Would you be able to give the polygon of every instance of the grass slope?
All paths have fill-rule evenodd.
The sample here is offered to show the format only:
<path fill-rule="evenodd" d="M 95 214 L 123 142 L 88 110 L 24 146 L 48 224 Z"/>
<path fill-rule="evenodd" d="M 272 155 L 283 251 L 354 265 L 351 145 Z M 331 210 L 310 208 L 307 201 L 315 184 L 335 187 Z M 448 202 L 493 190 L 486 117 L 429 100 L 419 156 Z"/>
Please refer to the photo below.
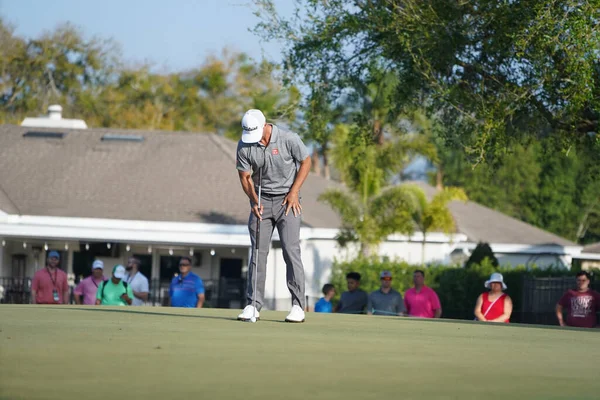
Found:
<path fill-rule="evenodd" d="M 491 325 L 469 322 L 434 321 L 364 316 L 309 314 L 305 324 L 283 323 L 284 313 L 264 312 L 256 325 L 235 321 L 238 310 L 193 310 L 162 308 L 127 308 L 64 306 L 32 306 L 4 305 L 0 308 L 0 399 L 143 399 L 147 400 L 196 398 L 209 399 L 385 399 L 391 396 L 403 399 L 468 399 L 472 398 L 503 399 L 597 399 L 600 393 L 598 366 L 600 351 L 600 333 L 595 331 L 518 326 Z"/>

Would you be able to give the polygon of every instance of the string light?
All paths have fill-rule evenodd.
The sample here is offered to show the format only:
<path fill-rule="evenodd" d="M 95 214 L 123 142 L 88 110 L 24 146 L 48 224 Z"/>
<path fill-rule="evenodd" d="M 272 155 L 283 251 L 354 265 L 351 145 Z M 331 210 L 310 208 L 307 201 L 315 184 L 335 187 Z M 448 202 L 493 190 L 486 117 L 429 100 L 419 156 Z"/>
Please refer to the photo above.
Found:
<path fill-rule="evenodd" d="M 107 248 L 110 249 L 111 249 L 111 243 L 109 243 L 111 242 L 107 243 Z"/>
<path fill-rule="evenodd" d="M 23 242 L 23 248 L 27 248 L 27 243 L 25 242 Z"/>
<path fill-rule="evenodd" d="M 232 255 L 233 253 L 234 255 L 236 251 L 233 247 L 231 250 Z"/>
<path fill-rule="evenodd" d="M 69 248 L 68 243 L 65 243 L 65 247 L 64 245 L 65 250 L 68 250 Z"/>
<path fill-rule="evenodd" d="M 129 252 L 131 249 L 130 245 L 127 245 L 126 247 L 126 251 Z"/>
<path fill-rule="evenodd" d="M 189 253 L 190 256 L 193 256 L 194 254 L 194 249 L 192 248 L 190 248 Z"/>
<path fill-rule="evenodd" d="M 148 246 L 147 252 L 150 253 L 152 253 L 152 247 L 150 246 Z"/>
<path fill-rule="evenodd" d="M 6 241 L 4 240 L 2 240 L 2 245 L 3 247 L 6 246 Z"/>
<path fill-rule="evenodd" d="M 44 246 L 44 250 L 47 251 L 48 251 L 49 248 L 47 243 L 45 243 Z"/>
<path fill-rule="evenodd" d="M 169 249 L 169 255 L 173 255 L 173 249 Z"/>
<path fill-rule="evenodd" d="M 216 250 L 212 249 L 210 251 L 211 256 L 214 256 L 215 255 L 215 251 Z"/>
<path fill-rule="evenodd" d="M 85 248 L 87 250 L 89 250 L 90 247 L 89 243 L 86 243 Z"/>

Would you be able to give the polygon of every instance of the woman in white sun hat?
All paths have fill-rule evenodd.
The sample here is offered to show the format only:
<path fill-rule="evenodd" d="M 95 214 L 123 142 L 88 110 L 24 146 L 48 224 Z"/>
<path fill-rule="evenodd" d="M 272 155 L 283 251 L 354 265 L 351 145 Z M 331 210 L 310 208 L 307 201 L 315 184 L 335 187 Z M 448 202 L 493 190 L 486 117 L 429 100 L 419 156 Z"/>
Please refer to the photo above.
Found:
<path fill-rule="evenodd" d="M 480 295 L 477 300 L 474 312 L 477 320 L 481 321 L 496 322 L 501 322 L 508 323 L 512 313 L 513 305 L 510 296 L 503 292 L 507 287 L 503 280 L 502 274 L 498 273 L 492 273 L 489 280 L 483 285 L 491 291 L 485 292 Z"/>

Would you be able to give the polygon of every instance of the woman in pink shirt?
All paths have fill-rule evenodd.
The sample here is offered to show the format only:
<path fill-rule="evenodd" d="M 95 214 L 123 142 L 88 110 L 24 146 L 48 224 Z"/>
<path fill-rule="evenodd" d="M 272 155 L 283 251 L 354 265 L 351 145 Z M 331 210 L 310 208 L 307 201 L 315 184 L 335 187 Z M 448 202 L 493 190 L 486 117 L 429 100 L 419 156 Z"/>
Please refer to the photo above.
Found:
<path fill-rule="evenodd" d="M 74 291 L 75 300 L 77 304 L 82 304 L 82 300 L 81 298 L 83 295 L 83 305 L 95 305 L 96 301 L 96 296 L 99 285 L 106 280 L 103 275 L 104 263 L 100 260 L 95 260 L 92 266 L 92 275 L 82 280 L 78 285 Z"/>
<path fill-rule="evenodd" d="M 416 270 L 413 274 L 414 287 L 406 291 L 404 298 L 405 307 L 407 316 L 411 317 L 430 318 L 440 318 L 442 313 L 441 305 L 438 297 L 434 290 L 428 287 L 424 283 L 424 271 L 420 270 Z"/>

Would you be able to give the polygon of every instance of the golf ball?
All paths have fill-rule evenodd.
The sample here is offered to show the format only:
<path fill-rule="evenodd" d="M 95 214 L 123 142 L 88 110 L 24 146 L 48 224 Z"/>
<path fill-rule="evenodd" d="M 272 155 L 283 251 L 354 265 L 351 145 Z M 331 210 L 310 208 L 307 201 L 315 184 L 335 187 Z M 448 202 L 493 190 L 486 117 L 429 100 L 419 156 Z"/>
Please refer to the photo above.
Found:
<path fill-rule="evenodd" d="M 256 318 L 255 317 L 251 317 L 250 322 L 255 323 L 256 322 Z"/>

